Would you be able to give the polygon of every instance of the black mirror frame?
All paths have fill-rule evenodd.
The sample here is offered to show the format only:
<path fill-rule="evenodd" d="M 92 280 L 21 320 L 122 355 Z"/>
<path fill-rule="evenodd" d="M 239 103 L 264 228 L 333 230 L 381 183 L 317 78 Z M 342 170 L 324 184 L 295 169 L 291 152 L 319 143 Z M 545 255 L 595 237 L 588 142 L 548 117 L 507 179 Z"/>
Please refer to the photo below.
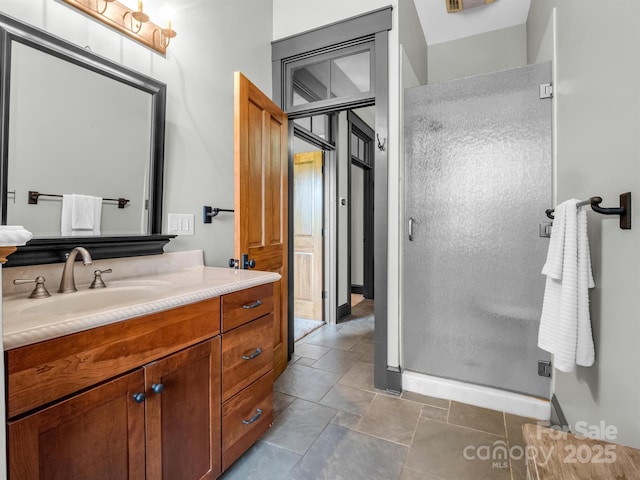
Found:
<path fill-rule="evenodd" d="M 10 85 L 11 71 L 11 42 L 18 42 L 149 93 L 152 95 L 152 137 L 148 234 L 115 236 L 34 238 L 9 257 L 6 267 L 63 262 L 68 251 L 76 245 L 86 246 L 91 252 L 93 259 L 162 254 L 164 246 L 175 235 L 162 235 L 163 176 L 166 98 L 166 84 L 134 71 L 57 37 L 5 15 L 0 14 L 0 221 L 3 226 L 7 223 L 7 186 Z"/>

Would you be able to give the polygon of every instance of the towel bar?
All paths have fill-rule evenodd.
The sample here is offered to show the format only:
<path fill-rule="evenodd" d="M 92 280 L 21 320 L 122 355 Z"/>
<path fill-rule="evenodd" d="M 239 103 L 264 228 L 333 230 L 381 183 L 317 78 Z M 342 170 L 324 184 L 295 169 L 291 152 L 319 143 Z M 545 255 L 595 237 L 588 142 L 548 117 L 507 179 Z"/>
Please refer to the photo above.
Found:
<path fill-rule="evenodd" d="M 28 204 L 38 205 L 38 200 L 40 196 L 53 197 L 57 197 L 61 198 L 64 196 L 61 194 L 50 194 L 42 193 L 35 191 L 28 191 Z M 103 198 L 103 201 L 113 201 L 118 202 L 118 208 L 125 208 L 126 205 L 130 200 L 121 197 L 119 198 Z"/>
<path fill-rule="evenodd" d="M 593 211 L 606 215 L 620 215 L 620 229 L 631 229 L 631 192 L 620 194 L 620 207 L 609 207 L 611 208 L 600 207 L 600 203 L 604 200 L 598 196 L 591 197 L 591 198 L 577 203 L 577 207 L 588 205 L 590 205 Z M 547 209 L 545 212 L 548 218 L 554 219 L 553 213 L 555 209 Z"/>
<path fill-rule="evenodd" d="M 221 212 L 234 212 L 234 209 L 223 209 L 215 207 L 203 206 L 203 223 L 212 223 L 212 217 L 216 216 Z"/>

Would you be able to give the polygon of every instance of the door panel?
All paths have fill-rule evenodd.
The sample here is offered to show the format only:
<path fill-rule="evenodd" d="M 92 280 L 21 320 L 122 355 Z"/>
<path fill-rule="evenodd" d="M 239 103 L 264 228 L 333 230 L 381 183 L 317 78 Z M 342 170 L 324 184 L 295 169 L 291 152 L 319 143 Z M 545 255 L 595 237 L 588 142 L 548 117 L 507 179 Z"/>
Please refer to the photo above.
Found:
<path fill-rule="evenodd" d="M 221 355 L 220 336 L 184 350 L 145 367 L 147 444 L 147 480 L 201 480 L 217 478 L 221 471 L 220 447 L 220 387 Z M 154 385 L 162 385 L 162 390 L 156 393 Z"/>
<path fill-rule="evenodd" d="M 294 155 L 294 292 L 295 298 L 294 309 L 296 317 L 318 320 L 322 320 L 322 291 L 323 239 L 322 234 L 323 212 L 323 176 L 322 171 L 323 151 L 313 151 Z"/>
<path fill-rule="evenodd" d="M 539 237 L 539 223 L 547 221 L 544 211 L 551 203 L 551 100 L 539 98 L 539 84 L 550 82 L 550 64 L 542 64 L 410 89 L 405 94 L 406 223 L 413 219 L 413 241 L 404 236 L 404 352 L 405 368 L 414 371 L 549 398 L 549 379 L 537 376 L 537 360 L 549 360 L 549 354 L 537 348 L 537 335 L 545 281 L 540 272 L 545 260 L 549 239 Z"/>
<path fill-rule="evenodd" d="M 277 272 L 282 278 L 274 284 L 274 373 L 277 377 L 287 366 L 287 309 L 288 287 L 287 276 L 288 162 L 287 140 L 288 128 L 287 116 L 271 100 L 240 73 L 235 73 L 235 124 L 234 129 L 235 207 L 235 258 L 241 258 L 242 254 L 248 254 L 250 259 L 255 260 L 257 270 Z"/>
<path fill-rule="evenodd" d="M 54 480 L 63 478 L 116 480 L 145 478 L 144 421 L 144 403 L 137 403 L 131 398 L 134 393 L 144 392 L 144 378 L 142 370 L 138 370 L 77 395 L 16 421 L 8 423 L 9 444 L 13 446 L 9 451 L 9 476 L 13 479 Z"/>

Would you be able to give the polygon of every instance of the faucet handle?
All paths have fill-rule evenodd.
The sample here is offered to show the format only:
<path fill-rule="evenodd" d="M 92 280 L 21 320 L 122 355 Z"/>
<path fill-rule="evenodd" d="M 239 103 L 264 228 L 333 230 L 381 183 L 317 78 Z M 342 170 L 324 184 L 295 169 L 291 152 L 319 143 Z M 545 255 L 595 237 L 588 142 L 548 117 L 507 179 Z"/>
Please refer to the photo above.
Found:
<path fill-rule="evenodd" d="M 39 276 L 34 279 L 14 279 L 13 282 L 14 285 L 19 285 L 31 283 L 36 283 L 34 289 L 29 296 L 29 298 L 45 298 L 51 296 L 45 286 L 46 277 Z"/>
<path fill-rule="evenodd" d="M 94 279 L 92 283 L 89 288 L 91 289 L 100 288 L 106 288 L 106 284 L 104 282 L 102 278 L 102 274 L 108 273 L 112 273 L 112 269 L 108 269 L 104 270 L 95 270 L 94 273 Z"/>

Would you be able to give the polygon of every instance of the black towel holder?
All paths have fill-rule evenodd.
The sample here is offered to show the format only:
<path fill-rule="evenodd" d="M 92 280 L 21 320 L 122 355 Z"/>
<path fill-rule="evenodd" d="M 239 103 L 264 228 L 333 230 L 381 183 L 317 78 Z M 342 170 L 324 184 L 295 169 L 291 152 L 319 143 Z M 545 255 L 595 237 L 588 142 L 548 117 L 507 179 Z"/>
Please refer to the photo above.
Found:
<path fill-rule="evenodd" d="M 606 215 L 620 215 L 620 229 L 631 229 L 631 192 L 628 192 L 620 194 L 620 206 L 608 208 L 599 206 L 603 199 L 598 196 L 591 197 L 591 198 L 577 203 L 578 208 L 589 204 L 594 212 Z M 545 212 L 548 218 L 554 219 L 553 213 L 555 209 L 547 209 Z"/>
<path fill-rule="evenodd" d="M 234 209 L 223 209 L 215 207 L 207 206 L 203 206 L 203 223 L 212 223 L 212 218 L 217 216 L 221 212 L 234 212 Z"/>

